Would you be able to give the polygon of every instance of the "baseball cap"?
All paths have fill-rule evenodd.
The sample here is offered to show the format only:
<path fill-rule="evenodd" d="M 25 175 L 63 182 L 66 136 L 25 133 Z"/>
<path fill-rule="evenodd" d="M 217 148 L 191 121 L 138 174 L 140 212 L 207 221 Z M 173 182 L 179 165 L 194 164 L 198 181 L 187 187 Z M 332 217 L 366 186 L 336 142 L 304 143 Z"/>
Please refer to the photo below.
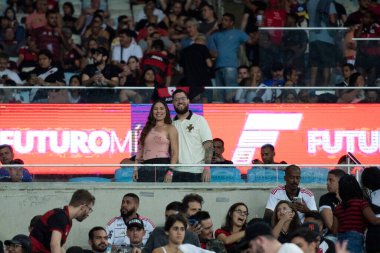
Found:
<path fill-rule="evenodd" d="M 302 224 L 301 227 L 306 228 L 310 231 L 314 233 L 319 234 L 319 225 L 317 223 L 311 222 L 306 222 Z"/>
<path fill-rule="evenodd" d="M 22 245 L 22 248 L 25 249 L 26 252 L 31 252 L 31 244 L 30 240 L 28 236 L 21 234 L 19 234 L 15 236 L 10 240 L 5 240 L 4 244 L 7 246 L 14 245 L 14 244 L 18 244 Z"/>
<path fill-rule="evenodd" d="M 143 221 L 137 218 L 135 218 L 130 220 L 126 223 L 127 229 L 134 227 L 140 228 L 140 229 L 144 228 L 144 226 Z"/>
<path fill-rule="evenodd" d="M 92 49 L 92 53 L 98 52 L 99 53 L 103 55 L 104 56 L 109 56 L 109 53 L 107 49 L 103 47 L 99 47 L 95 49 Z"/>
<path fill-rule="evenodd" d="M 249 244 L 250 241 L 253 240 L 259 236 L 272 235 L 272 230 L 271 228 L 266 222 L 262 221 L 258 221 L 247 225 L 247 226 L 245 230 L 245 236 L 241 241 L 238 246 L 238 249 L 241 250 L 248 248 Z"/>

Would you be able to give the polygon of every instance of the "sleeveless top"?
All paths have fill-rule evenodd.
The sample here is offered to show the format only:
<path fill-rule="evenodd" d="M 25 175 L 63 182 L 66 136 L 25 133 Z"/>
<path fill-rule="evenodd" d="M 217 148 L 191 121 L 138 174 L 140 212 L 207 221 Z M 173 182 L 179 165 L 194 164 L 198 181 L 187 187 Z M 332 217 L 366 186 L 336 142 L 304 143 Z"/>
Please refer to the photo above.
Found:
<path fill-rule="evenodd" d="M 170 141 L 167 136 L 167 132 L 161 132 L 157 131 L 153 128 L 148 134 L 145 139 L 142 157 L 144 161 L 151 159 L 158 158 L 166 158 L 170 157 L 170 151 L 169 153 L 170 145 Z"/>

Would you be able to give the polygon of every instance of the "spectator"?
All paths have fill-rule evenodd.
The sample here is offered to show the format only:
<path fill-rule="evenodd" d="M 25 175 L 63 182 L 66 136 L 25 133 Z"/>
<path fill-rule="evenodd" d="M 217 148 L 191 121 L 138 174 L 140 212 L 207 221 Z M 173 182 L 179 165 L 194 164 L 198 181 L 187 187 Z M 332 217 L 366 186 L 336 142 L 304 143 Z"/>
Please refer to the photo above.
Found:
<path fill-rule="evenodd" d="M 58 13 L 51 11 L 47 11 L 46 15 L 47 25 L 34 29 L 32 33 L 34 40 L 37 44 L 38 50 L 49 50 L 52 54 L 52 59 L 55 64 L 61 64 L 62 60 L 63 45 L 67 46 L 67 42 L 63 35 L 61 28 L 58 25 Z"/>
<path fill-rule="evenodd" d="M 139 215 L 137 211 L 139 207 L 140 201 L 139 197 L 133 193 L 128 193 L 123 196 L 120 211 L 120 216 L 115 217 L 108 222 L 106 229 L 108 236 L 108 243 L 114 247 L 118 247 L 122 245 L 129 245 L 130 243 L 129 238 L 125 234 L 127 227 L 127 222 L 132 219 L 137 218 L 142 220 L 144 224 L 144 229 L 146 232 L 144 236 L 143 243 L 146 243 L 151 233 L 155 227 L 155 225 L 149 218 Z"/>
<path fill-rule="evenodd" d="M 327 188 L 328 192 L 320 197 L 319 204 L 319 211 L 323 219 L 325 227 L 328 229 L 327 235 L 331 235 L 332 228 L 333 222 L 333 213 L 335 208 L 341 201 L 339 195 L 339 182 L 340 178 L 346 174 L 343 170 L 338 169 L 334 169 L 329 171 L 327 178 Z"/>
<path fill-rule="evenodd" d="M 219 29 L 218 25 L 218 21 L 216 15 L 215 10 L 213 6 L 209 4 L 204 4 L 201 10 L 202 12 L 202 20 L 199 25 L 199 32 L 206 35 L 206 36 L 210 36 L 211 34 L 215 32 Z"/>
<path fill-rule="evenodd" d="M 139 21 L 150 18 L 149 17 L 150 9 L 152 9 L 152 14 L 157 17 L 157 23 L 161 22 L 164 18 L 165 16 L 162 10 L 155 8 L 155 4 L 153 0 L 147 0 L 145 4 L 144 10 L 140 11 L 137 15 L 137 16 L 136 20 Z"/>
<path fill-rule="evenodd" d="M 212 160 L 212 164 L 233 164 L 233 162 L 229 160 L 227 160 L 223 157 L 224 149 L 224 142 L 222 139 L 218 138 L 214 138 L 213 141 L 213 145 L 214 151 Z"/>
<path fill-rule="evenodd" d="M 264 83 L 265 86 L 272 87 L 283 87 L 285 83 L 284 78 L 284 68 L 281 62 L 274 62 L 272 63 L 271 72 L 271 77 L 267 80 Z M 270 101 L 275 103 L 281 94 L 281 90 L 271 90 L 271 93 L 272 97 Z"/>
<path fill-rule="evenodd" d="M 169 108 L 165 102 L 157 101 L 152 104 L 148 119 L 141 133 L 138 145 L 138 151 L 136 157 L 136 163 L 153 164 L 177 164 L 178 160 L 178 133 L 176 128 L 172 124 Z M 143 167 L 135 170 L 134 171 L 133 179 L 142 182 L 171 182 L 173 174 L 173 168 L 159 167 Z"/>
<path fill-rule="evenodd" d="M 369 204 L 366 200 L 363 199 L 363 193 L 358 182 L 356 180 L 354 176 L 350 175 L 344 175 L 339 181 L 339 195 L 342 201 L 334 210 L 333 233 L 336 234 L 339 241 L 343 241 L 348 240 L 347 249 L 351 252 L 356 252 L 360 253 L 363 252 L 364 234 L 368 222 L 374 225 L 380 225 L 380 218 L 376 217 Z"/>
<path fill-rule="evenodd" d="M 296 91 L 292 90 L 286 90 L 282 92 L 280 98 L 281 103 L 298 103 L 298 99 Z"/>
<path fill-rule="evenodd" d="M 185 216 L 188 218 L 193 216 L 197 213 L 202 210 L 202 206 L 204 201 L 202 196 L 201 196 L 197 194 L 188 194 L 183 198 L 182 203 L 184 210 Z"/>
<path fill-rule="evenodd" d="M 23 45 L 26 42 L 23 40 L 17 40 L 16 36 L 16 32 L 14 28 L 12 27 L 7 27 L 3 32 L 3 39 L 1 40 L 1 44 L 4 49 L 5 52 L 11 57 L 17 57 L 18 55 L 19 50 Z"/>
<path fill-rule="evenodd" d="M 201 11 L 203 6 L 207 4 L 207 1 L 205 0 L 193 0 L 191 1 L 186 1 L 185 8 L 185 9 L 187 12 L 187 16 L 191 18 L 195 18 L 196 20 L 201 21 L 202 19 L 202 15 Z"/>
<path fill-rule="evenodd" d="M 68 102 L 71 103 L 83 103 L 86 101 L 86 97 L 84 93 L 84 90 L 76 89 L 70 89 L 68 92 Z M 79 75 L 72 75 L 69 81 L 69 86 L 73 86 L 78 87 L 76 86 L 81 86 L 81 80 Z"/>
<path fill-rule="evenodd" d="M 103 47 L 98 47 L 100 48 L 94 49 L 93 58 L 94 64 L 88 65 L 85 67 L 82 73 L 82 84 L 86 86 L 105 87 L 113 87 L 119 84 L 118 72 L 117 67 L 111 64 L 107 64 L 109 56 L 109 53 L 107 49 Z M 105 102 L 105 103 L 114 101 L 114 91 L 109 89 L 105 90 L 98 90 L 89 90 L 87 94 L 88 98 L 88 102 L 93 103 Z"/>
<path fill-rule="evenodd" d="M 356 11 L 349 14 L 345 23 L 345 26 L 354 26 L 360 24 L 364 13 L 367 12 L 371 4 L 371 1 L 369 0 L 358 0 L 359 5 L 359 9 Z"/>
<path fill-rule="evenodd" d="M 47 0 L 37 0 L 36 3 L 36 8 L 34 12 L 26 16 L 26 21 L 25 26 L 26 24 L 26 29 L 29 31 L 35 30 L 35 29 L 44 27 L 47 23 L 46 14 L 48 10 L 48 7 Z"/>
<path fill-rule="evenodd" d="M 5 53 L 0 53 L 0 75 L 1 79 L 0 80 L 1 84 L 8 86 L 18 85 L 22 85 L 23 83 L 18 74 L 15 72 L 9 69 L 8 70 L 9 62 L 9 56 Z"/>
<path fill-rule="evenodd" d="M 129 239 L 130 243 L 131 244 L 126 246 L 131 249 L 132 249 L 132 252 L 137 252 L 136 250 L 140 249 L 140 251 L 143 247 L 143 238 L 145 234 L 144 225 L 143 221 L 139 219 L 135 218 L 128 221 L 126 225 L 127 227 L 127 235 Z"/>
<path fill-rule="evenodd" d="M 297 69 L 302 73 L 304 72 L 305 68 L 305 52 L 307 48 L 308 36 L 305 30 L 300 29 L 298 30 L 285 30 L 282 39 L 282 46 L 283 44 L 282 52 L 283 62 L 290 66 L 294 66 Z M 294 13 L 288 15 L 287 13 L 285 27 L 296 27 L 299 20 L 299 16 Z"/>
<path fill-rule="evenodd" d="M 177 20 L 181 15 L 184 15 L 184 6 L 182 2 L 183 1 L 175 0 L 172 4 L 169 11 L 167 10 L 169 9 L 164 8 L 165 11 L 166 9 L 166 14 L 162 21 L 159 24 L 160 27 L 166 30 L 167 30 L 172 27 L 172 26 Z"/>
<path fill-rule="evenodd" d="M 365 100 L 363 100 L 363 102 L 370 103 L 378 103 L 380 102 L 378 90 L 374 89 L 372 90 L 365 90 Z"/>
<path fill-rule="evenodd" d="M 28 73 L 29 77 L 28 81 L 30 84 L 38 86 L 63 86 L 65 83 L 65 79 L 64 74 L 62 69 L 58 66 L 53 65 L 53 55 L 49 50 L 45 49 L 39 51 L 38 58 L 38 65 L 35 69 Z M 37 103 L 44 103 L 49 102 L 49 96 L 56 94 L 54 93 L 59 93 L 59 91 L 43 89 L 34 88 L 31 92 L 30 97 L 30 101 Z"/>
<path fill-rule="evenodd" d="M 170 53 L 175 54 L 176 46 L 168 37 L 168 32 L 159 27 L 155 24 L 148 24 L 145 29 L 140 30 L 139 34 L 137 38 L 138 42 L 138 44 L 141 48 L 143 52 L 147 53 L 151 51 L 152 49 L 152 45 L 153 41 L 158 40 L 162 40 L 164 43 L 164 49 Z"/>
<path fill-rule="evenodd" d="M 76 25 L 78 18 L 74 17 L 74 14 L 75 10 L 73 4 L 70 2 L 64 2 L 62 6 L 63 13 L 62 22 L 63 20 L 63 25 L 64 27 L 68 27 L 71 31 L 72 33 L 77 34 Z"/>
<path fill-rule="evenodd" d="M 159 87 L 155 88 L 164 87 L 169 87 L 171 82 L 172 74 L 172 67 L 168 57 L 164 49 L 164 44 L 162 40 L 155 40 L 152 44 L 152 48 L 150 52 L 146 53 L 141 61 L 141 69 L 144 71 L 149 68 L 154 69 L 155 73 L 155 78 Z"/>
<path fill-rule="evenodd" d="M 374 85 L 375 81 L 377 77 L 377 72 L 379 71 L 380 67 L 378 60 L 380 56 L 380 52 L 378 50 L 380 44 L 378 40 L 367 41 L 358 41 L 357 44 L 356 58 L 355 65 L 358 70 L 359 71 L 364 74 L 367 80 L 370 85 Z M 380 25 L 376 19 L 374 14 L 370 11 L 366 11 L 362 13 L 361 23 L 357 27 L 355 31 L 355 37 L 364 39 L 365 38 L 380 38 Z"/>
<path fill-rule="evenodd" d="M 21 25 L 17 19 L 16 12 L 12 7 L 8 6 L 4 11 L 4 17 L 7 17 L 10 21 L 10 25 L 15 31 L 15 35 L 16 41 L 21 42 L 25 42 L 25 29 L 23 25 Z"/>
<path fill-rule="evenodd" d="M 183 68 L 184 73 L 184 77 L 180 84 L 190 87 L 189 96 L 190 100 L 201 101 L 200 97 L 204 91 L 204 86 L 211 86 L 210 72 L 209 70 L 212 66 L 212 62 L 210 53 L 206 45 L 206 36 L 199 34 L 195 39 L 194 44 L 191 45 L 185 48 L 181 51 L 180 64 Z"/>
<path fill-rule="evenodd" d="M 376 216 L 379 216 L 380 212 L 380 200 L 379 196 L 380 188 L 380 172 L 379 168 L 375 167 L 369 167 L 364 169 L 362 173 L 361 178 L 362 185 L 368 198 L 370 202 L 371 207 Z M 379 238 L 380 240 L 380 226 L 376 226 L 372 224 L 368 224 L 368 228 L 366 233 L 365 246 L 367 253 L 380 252 Z"/>
<path fill-rule="evenodd" d="M 144 253 L 151 253 L 155 249 L 164 246 L 168 244 L 168 238 L 165 232 L 164 227 L 156 227 L 151 234 L 143 250 Z M 176 201 L 170 203 L 166 206 L 165 213 L 165 219 L 173 215 L 185 215 L 184 211 L 183 203 Z M 184 239 L 184 243 L 194 245 L 198 247 L 200 246 L 199 240 L 197 234 L 193 232 L 186 228 Z"/>
<path fill-rule="evenodd" d="M 96 253 L 101 252 L 105 252 L 108 246 L 108 238 L 106 230 L 103 227 L 97 226 L 91 229 L 88 234 L 88 242 L 91 248 L 91 251 L 89 252 Z"/>
<path fill-rule="evenodd" d="M 29 233 L 33 230 L 36 225 L 38 221 L 42 216 L 43 215 L 35 215 L 30 221 L 30 223 L 28 229 Z"/>
<path fill-rule="evenodd" d="M 141 76 L 140 86 L 145 87 L 158 87 L 159 85 L 156 80 L 156 75 L 154 69 L 150 68 L 146 68 L 143 72 Z M 155 101 L 159 99 L 157 89 L 156 89 L 152 92 L 151 90 L 147 90 L 139 91 L 140 96 L 143 103 L 151 103 L 151 101 Z"/>
<path fill-rule="evenodd" d="M 21 166 L 17 166 L 19 167 L 12 167 L 8 168 L 9 176 L 10 177 L 6 177 L 0 178 L 1 183 L 2 182 L 31 182 L 29 181 L 24 180 L 23 176 L 23 172 L 24 168 Z M 25 163 L 20 159 L 15 159 L 10 162 L 10 165 L 14 165 L 18 164 L 21 165 Z"/>
<path fill-rule="evenodd" d="M 237 54 L 241 44 L 244 43 L 249 42 L 249 37 L 246 33 L 239 31 L 241 30 L 234 29 L 235 20 L 235 16 L 229 13 L 225 13 L 222 18 L 221 30 L 215 33 L 210 37 L 211 43 L 211 49 L 212 55 L 216 57 L 215 67 L 216 71 L 215 73 L 217 86 L 237 86 L 237 73 L 238 61 Z M 225 95 L 223 93 L 221 100 L 225 101 L 230 102 L 234 96 L 235 92 L 230 92 Z"/>
<path fill-rule="evenodd" d="M 309 230 L 314 232 L 318 234 L 319 235 L 318 242 L 318 252 L 323 253 L 335 253 L 335 246 L 333 241 L 324 237 L 324 229 L 323 231 L 324 225 L 323 220 L 321 215 L 317 212 L 310 212 L 305 215 L 305 221 L 302 225 L 302 227 L 308 228 Z"/>
<path fill-rule="evenodd" d="M 95 198 L 91 193 L 83 189 L 81 189 L 74 192 L 68 206 L 66 206 L 62 209 L 57 208 L 47 212 L 40 218 L 30 234 L 30 238 L 32 243 L 32 253 L 43 252 L 62 252 L 62 245 L 65 243 L 72 226 L 72 220 L 75 219 L 80 222 L 81 222 L 89 216 L 95 203 Z"/>
<path fill-rule="evenodd" d="M 227 252 L 223 243 L 219 240 L 214 238 L 213 223 L 209 213 L 205 211 L 199 211 L 195 216 L 198 223 L 201 227 L 201 229 L 198 235 L 201 244 L 201 248 L 209 250 L 220 253 L 227 253 Z"/>
<path fill-rule="evenodd" d="M 73 39 L 71 30 L 67 27 L 63 27 L 62 31 L 63 31 L 64 36 L 67 43 L 66 47 L 62 55 L 63 55 L 63 68 L 66 74 L 73 75 L 75 74 L 80 70 L 82 69 L 83 57 L 85 56 L 85 52 L 79 44 L 75 44 L 74 39 Z"/>
<path fill-rule="evenodd" d="M 354 89 L 355 90 L 350 89 L 352 90 L 342 90 L 340 97 L 338 99 L 338 103 L 357 103 L 363 100 L 364 100 L 364 90 Z M 361 87 L 366 86 L 364 77 L 360 72 L 356 72 L 352 74 L 351 75 L 349 79 L 349 83 L 348 87 Z"/>
<path fill-rule="evenodd" d="M 212 156 L 213 152 L 212 137 L 211 131 L 206 121 L 202 116 L 194 114 L 189 109 L 189 98 L 187 93 L 182 90 L 178 89 L 172 94 L 174 108 L 177 114 L 174 120 L 173 125 L 177 128 L 179 136 L 179 164 L 211 164 Z M 203 168 L 198 166 L 199 167 L 177 167 L 173 176 L 173 182 L 210 182 L 210 170 L 208 166 Z"/>
<path fill-rule="evenodd" d="M 274 161 L 274 159 L 275 155 L 276 155 L 274 146 L 271 144 L 266 144 L 261 147 L 261 157 L 262 161 L 255 159 L 251 162 L 254 164 L 286 164 L 286 162 L 282 161 L 279 163 Z"/>
<path fill-rule="evenodd" d="M 291 238 L 289 237 L 291 233 L 295 232 L 297 228 L 299 228 L 301 224 L 295 205 L 291 202 L 286 200 L 282 200 L 277 203 L 274 211 L 272 219 L 273 234 L 276 239 L 281 243 L 290 242 Z"/>
<path fill-rule="evenodd" d="M 257 222 L 247 226 L 245 232 L 245 236 L 240 244 L 242 246 L 238 248 L 240 248 L 241 252 L 262 253 L 281 253 L 286 252 L 299 253 L 304 252 L 298 247 L 294 244 L 290 243 L 281 244 L 272 234 L 272 230 L 268 224 L 264 222 Z"/>
<path fill-rule="evenodd" d="M 355 71 L 354 65 L 349 63 L 346 63 L 342 65 L 341 69 L 343 78 L 343 82 L 336 84 L 336 86 L 341 87 L 347 87 L 349 84 L 349 79 L 350 77 Z M 339 90 L 337 92 L 339 93 L 343 90 Z"/>
<path fill-rule="evenodd" d="M 135 56 L 130 56 L 125 66 L 120 74 L 119 73 L 121 87 L 122 86 L 139 86 L 139 84 L 141 77 L 141 71 L 139 65 L 139 59 Z"/>
<path fill-rule="evenodd" d="M 124 70 L 126 63 L 131 56 L 134 56 L 140 59 L 143 57 L 143 54 L 140 46 L 135 43 L 134 38 L 134 34 L 131 30 L 125 29 L 123 29 L 118 32 L 119 42 L 120 40 L 120 45 L 113 47 L 112 52 L 112 63 L 120 68 L 120 69 Z"/>
<path fill-rule="evenodd" d="M 96 12 L 99 10 L 107 11 L 107 6 L 104 0 L 94 0 L 89 4 L 83 3 L 83 7 L 82 12 L 78 19 L 76 23 L 76 29 L 77 31 L 81 31 L 80 34 L 83 35 L 83 34 L 87 29 L 90 24 L 98 13 Z M 105 16 L 108 16 L 108 13 L 106 11 Z"/>
<path fill-rule="evenodd" d="M 312 210 L 317 210 L 313 193 L 309 190 L 305 188 L 300 188 L 299 184 L 301 180 L 301 169 L 296 165 L 290 165 L 285 168 L 285 174 L 284 178 L 286 183 L 285 186 L 279 186 L 273 189 L 270 194 L 266 207 L 264 215 L 264 219 L 267 221 L 270 221 L 273 214 L 274 209 L 278 202 L 282 200 L 286 200 L 291 202 L 295 202 L 294 204 L 298 212 L 298 215 L 302 223 L 303 222 L 305 214 L 306 213 Z"/>
<path fill-rule="evenodd" d="M 10 240 L 5 240 L 4 243 L 6 251 L 6 252 L 11 253 L 30 253 L 32 249 L 32 247 L 30 239 L 25 235 L 19 234 L 15 236 Z"/>
<path fill-rule="evenodd" d="M 154 249 L 152 253 L 160 253 L 171 252 L 179 250 L 184 253 L 198 252 L 205 253 L 211 253 L 211 251 L 201 249 L 191 244 L 183 244 L 186 230 L 187 224 L 186 218 L 181 215 L 172 215 L 168 217 L 165 223 L 165 231 L 168 237 L 168 244 L 162 247 Z"/>
<path fill-rule="evenodd" d="M 94 39 L 97 43 L 99 47 L 103 47 L 107 49 L 109 49 L 109 44 L 110 36 L 109 32 L 104 29 L 103 24 L 104 20 L 102 16 L 98 14 L 96 14 L 92 19 L 91 23 L 85 31 L 82 37 L 82 43 L 86 44 L 90 39 Z"/>
<path fill-rule="evenodd" d="M 199 25 L 198 21 L 194 18 L 189 18 L 185 20 L 185 24 L 187 35 L 187 37 L 183 38 L 180 43 L 181 47 L 181 49 L 184 49 L 194 43 L 196 38 L 198 37 L 199 33 L 198 28 L 199 30 Z"/>
<path fill-rule="evenodd" d="M 299 248 L 301 248 L 304 253 L 317 253 L 318 245 L 318 234 L 305 228 L 300 228 L 291 235 L 291 243 L 292 243 L 296 244 Z"/>
<path fill-rule="evenodd" d="M 311 67 L 310 86 L 322 85 L 327 87 L 330 83 L 330 77 L 331 69 L 336 63 L 335 43 L 336 43 L 332 34 L 330 34 L 328 30 L 323 29 L 315 31 L 310 31 L 309 60 Z M 309 16 L 309 27 L 327 27 L 336 25 L 336 12 L 334 3 L 331 1 L 324 1 L 321 0 L 317 1 L 307 1 L 307 8 Z M 318 70 L 322 70 L 322 79 L 319 83 L 317 80 Z M 319 14 L 319 10 L 323 10 L 323 14 Z"/>
<path fill-rule="evenodd" d="M 244 65 L 240 65 L 237 69 L 238 72 L 237 81 L 240 85 L 242 83 L 240 82 L 244 79 L 249 78 L 249 70 L 248 66 Z"/>
<path fill-rule="evenodd" d="M 4 144 L 0 145 L 0 161 L 2 164 L 3 165 L 8 165 L 12 163 L 12 162 L 15 158 L 14 150 L 13 150 L 12 146 L 11 146 L 7 144 Z M 23 181 L 26 182 L 30 182 L 32 181 L 32 177 L 28 170 L 24 168 L 23 169 Z M 9 168 L 0 168 L 0 178 L 8 178 L 10 177 Z"/>
<path fill-rule="evenodd" d="M 228 253 L 232 253 L 236 252 L 238 243 L 245 235 L 245 231 L 247 220 L 249 214 L 248 211 L 248 207 L 243 202 L 239 202 L 232 205 L 229 209 L 225 219 L 224 225 L 219 229 L 215 230 L 215 237 L 219 240 L 223 242 L 225 246 Z"/>
<path fill-rule="evenodd" d="M 37 45 L 35 40 L 32 36 L 28 36 L 26 40 L 26 45 L 20 48 L 18 54 L 17 66 L 21 72 L 27 72 L 33 70 L 36 66 L 37 61 L 38 63 L 38 50 Z"/>
<path fill-rule="evenodd" d="M 284 84 L 285 87 L 293 87 L 297 86 L 298 80 L 298 73 L 296 68 L 292 67 L 286 67 L 283 72 Z"/>

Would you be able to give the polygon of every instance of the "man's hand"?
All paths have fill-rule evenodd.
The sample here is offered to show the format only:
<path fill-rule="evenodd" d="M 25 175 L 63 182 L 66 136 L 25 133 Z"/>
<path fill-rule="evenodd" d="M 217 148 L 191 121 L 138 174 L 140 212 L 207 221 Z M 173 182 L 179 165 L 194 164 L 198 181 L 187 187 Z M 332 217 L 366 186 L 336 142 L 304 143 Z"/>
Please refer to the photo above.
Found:
<path fill-rule="evenodd" d="M 202 182 L 210 182 L 210 176 L 211 178 L 210 173 L 210 169 L 208 168 L 206 169 L 204 169 L 202 175 Z"/>
<path fill-rule="evenodd" d="M 172 181 L 173 176 L 172 172 L 170 173 L 167 172 L 165 175 L 164 180 L 164 182 L 169 183 L 173 182 Z"/>
<path fill-rule="evenodd" d="M 188 229 L 193 232 L 199 235 L 203 229 L 202 225 L 200 223 L 196 223 L 193 225 L 189 225 Z"/>
<path fill-rule="evenodd" d="M 294 203 L 297 210 L 298 211 L 302 213 L 306 213 L 311 211 L 310 210 L 307 206 L 304 201 L 300 202 L 296 202 Z"/>

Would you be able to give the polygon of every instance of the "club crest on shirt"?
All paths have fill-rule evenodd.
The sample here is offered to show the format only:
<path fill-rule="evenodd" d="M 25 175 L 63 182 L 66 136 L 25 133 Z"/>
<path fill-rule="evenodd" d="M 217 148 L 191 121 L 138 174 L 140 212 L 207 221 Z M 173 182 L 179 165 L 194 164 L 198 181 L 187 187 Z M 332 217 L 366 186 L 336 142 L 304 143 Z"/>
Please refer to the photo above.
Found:
<path fill-rule="evenodd" d="M 191 132 L 194 128 L 195 127 L 191 124 L 187 126 L 188 133 L 189 132 Z"/>

